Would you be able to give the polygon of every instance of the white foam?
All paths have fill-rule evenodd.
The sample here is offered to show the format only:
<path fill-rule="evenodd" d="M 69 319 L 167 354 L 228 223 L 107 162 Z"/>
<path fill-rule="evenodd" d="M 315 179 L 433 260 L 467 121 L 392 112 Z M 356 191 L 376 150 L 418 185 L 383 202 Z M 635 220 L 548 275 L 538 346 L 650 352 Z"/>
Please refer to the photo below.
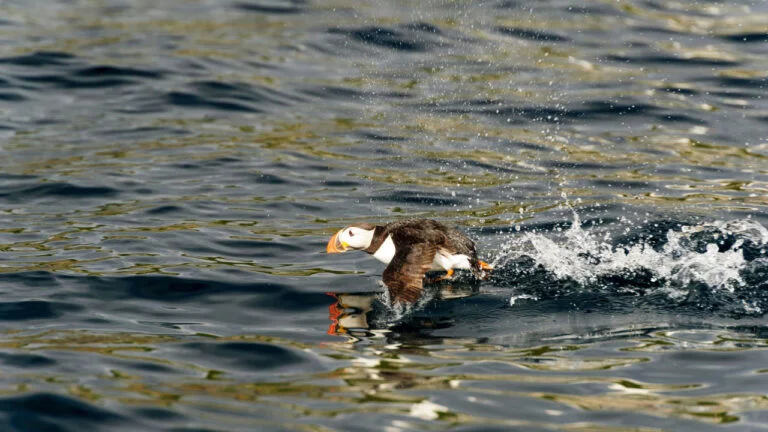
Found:
<path fill-rule="evenodd" d="M 527 299 L 538 300 L 538 297 L 532 295 L 524 294 L 520 294 L 518 295 L 514 295 L 510 298 L 509 303 L 510 306 L 514 306 L 517 301 L 518 300 Z"/>
<path fill-rule="evenodd" d="M 733 292 L 736 287 L 745 285 L 741 273 L 750 263 L 745 260 L 742 246 L 747 239 L 759 247 L 768 244 L 768 229 L 750 219 L 725 222 L 719 221 L 683 227 L 678 231 L 670 230 L 666 232 L 666 241 L 658 251 L 645 240 L 632 245 L 612 246 L 610 233 L 601 234 L 583 229 L 579 216 L 574 212 L 573 225 L 561 235 L 549 233 L 527 233 L 509 240 L 493 263 L 497 267 L 525 255 L 530 256 L 539 265 L 559 279 L 571 279 L 583 285 L 593 283 L 602 276 L 624 274 L 642 271 L 660 282 L 660 289 L 667 289 L 670 296 L 682 295 L 675 287 L 684 287 L 694 282 L 701 282 L 714 289 L 722 289 Z M 713 239 L 701 253 L 691 246 L 692 236 L 700 232 L 706 232 Z M 737 239 L 734 244 L 722 251 L 716 242 L 725 236 L 733 236 Z"/>

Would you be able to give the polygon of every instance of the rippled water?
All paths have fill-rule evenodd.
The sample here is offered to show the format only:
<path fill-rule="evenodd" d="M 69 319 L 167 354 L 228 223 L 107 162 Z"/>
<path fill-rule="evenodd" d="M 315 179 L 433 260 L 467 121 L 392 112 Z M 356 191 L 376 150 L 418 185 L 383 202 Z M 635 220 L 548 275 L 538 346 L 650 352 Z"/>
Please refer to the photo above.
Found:
<path fill-rule="evenodd" d="M 407 2 L 168 0 L 14 0 L 0 3 L 0 407 L 2 430 L 159 430 L 168 431 L 301 430 L 764 430 L 768 421 L 768 74 L 768 2 L 615 0 L 569 1 Z M 382 265 L 365 254 L 326 255 L 323 248 L 330 234 L 352 221 L 385 222 L 408 216 L 429 217 L 458 226 L 477 240 L 482 258 L 498 266 L 491 279 L 481 282 L 464 279 L 429 287 L 422 302 L 407 311 L 390 309 L 380 284 Z"/>

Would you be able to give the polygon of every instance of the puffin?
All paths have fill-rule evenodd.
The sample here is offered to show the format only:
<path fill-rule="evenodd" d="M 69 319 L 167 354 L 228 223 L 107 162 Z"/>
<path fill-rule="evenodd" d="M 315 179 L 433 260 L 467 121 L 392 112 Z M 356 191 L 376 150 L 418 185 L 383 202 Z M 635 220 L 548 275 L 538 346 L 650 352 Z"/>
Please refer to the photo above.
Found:
<path fill-rule="evenodd" d="M 326 253 L 342 253 L 351 250 L 363 250 L 387 265 L 382 275 L 384 283 L 389 290 L 394 303 L 415 303 L 422 294 L 425 276 L 428 271 L 445 271 L 444 275 L 428 282 L 433 282 L 452 278 L 456 269 L 469 270 L 477 278 L 484 279 L 493 268 L 489 264 L 478 259 L 474 241 L 458 230 L 431 219 L 411 218 L 380 225 L 365 223 L 352 224 L 340 230 L 331 237 L 327 244 Z"/>

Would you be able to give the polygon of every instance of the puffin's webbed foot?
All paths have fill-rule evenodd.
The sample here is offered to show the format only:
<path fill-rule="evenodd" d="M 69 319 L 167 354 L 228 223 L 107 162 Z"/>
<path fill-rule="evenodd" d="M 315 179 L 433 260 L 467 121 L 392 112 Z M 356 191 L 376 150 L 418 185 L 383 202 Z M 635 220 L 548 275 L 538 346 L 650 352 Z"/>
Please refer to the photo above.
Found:
<path fill-rule="evenodd" d="M 481 280 L 486 280 L 490 278 L 490 274 L 494 269 L 494 267 L 487 263 L 483 261 L 479 261 L 480 273 L 475 275 Z"/>

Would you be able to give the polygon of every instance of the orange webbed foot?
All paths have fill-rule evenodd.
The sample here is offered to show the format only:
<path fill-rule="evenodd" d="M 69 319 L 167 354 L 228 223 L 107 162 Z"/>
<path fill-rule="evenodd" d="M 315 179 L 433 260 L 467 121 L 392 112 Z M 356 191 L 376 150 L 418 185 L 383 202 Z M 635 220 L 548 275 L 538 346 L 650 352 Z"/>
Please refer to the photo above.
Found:
<path fill-rule="evenodd" d="M 494 267 L 487 263 L 479 260 L 479 266 L 481 270 L 479 277 L 479 279 L 483 280 L 487 280 L 490 276 L 490 272 L 494 270 Z"/>

